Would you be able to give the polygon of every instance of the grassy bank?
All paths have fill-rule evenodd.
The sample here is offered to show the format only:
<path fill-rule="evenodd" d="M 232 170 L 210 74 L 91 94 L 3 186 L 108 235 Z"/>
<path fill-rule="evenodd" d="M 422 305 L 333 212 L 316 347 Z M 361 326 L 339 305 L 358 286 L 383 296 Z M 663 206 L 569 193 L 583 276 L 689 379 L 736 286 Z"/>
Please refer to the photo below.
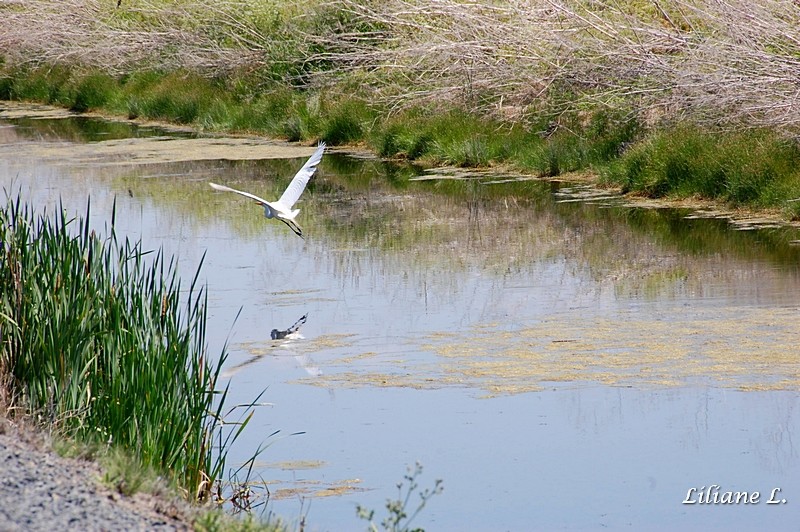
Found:
<path fill-rule="evenodd" d="M 161 120 L 193 126 L 204 131 L 260 134 L 295 141 L 323 139 L 331 145 L 360 143 L 383 157 L 405 159 L 427 165 L 450 165 L 466 167 L 500 167 L 550 178 L 573 172 L 593 172 L 602 184 L 621 188 L 624 192 L 659 198 L 693 198 L 723 201 L 733 206 L 775 211 L 792 220 L 800 219 L 800 149 L 794 140 L 768 128 L 734 131 L 709 128 L 687 123 L 649 129 L 626 113 L 603 110 L 559 116 L 557 120 L 543 113 L 540 123 L 526 126 L 454 108 L 430 112 L 422 108 L 412 108 L 390 115 L 355 97 L 335 97 L 333 92 L 300 91 L 282 87 L 244 99 L 229 89 L 228 82 L 212 80 L 188 72 L 140 73 L 120 78 L 59 68 L 9 70 L 0 81 L 0 98 L 45 102 L 79 111 L 100 111 L 135 119 Z"/>
<path fill-rule="evenodd" d="M 0 98 L 40 101 L 65 106 L 77 111 L 97 110 L 127 117 L 174 121 L 207 131 L 256 133 L 293 140 L 325 139 L 329 144 L 362 143 L 384 157 L 404 158 L 432 165 L 501 166 L 546 177 L 577 171 L 602 175 L 602 182 L 643 196 L 714 199 L 738 206 L 775 211 L 792 220 L 800 217 L 800 180 L 795 152 L 800 131 L 800 107 L 795 100 L 800 6 L 783 2 L 676 0 L 665 2 L 584 2 L 577 0 L 525 4 L 501 2 L 487 6 L 453 1 L 397 0 L 377 3 L 349 0 L 321 4 L 232 0 L 212 6 L 199 2 L 123 1 L 119 7 L 98 1 L 53 3 L 24 0 L 2 9 L 8 22 L 0 36 L 5 54 L 0 75 Z"/>
<path fill-rule="evenodd" d="M 126 460 L 112 459 L 107 469 L 122 492 L 134 491 L 148 477 L 140 472 L 150 470 L 169 479 L 190 501 L 207 501 L 225 473 L 226 452 L 235 435 L 224 422 L 226 391 L 218 388 L 218 375 L 226 353 L 213 357 L 206 352 L 206 297 L 195 276 L 187 288 L 176 274 L 175 260 L 144 249 L 141 243 L 116 238 L 113 217 L 103 238 L 89 228 L 89 205 L 84 218 L 68 219 L 63 211 L 37 214 L 17 197 L 9 197 L 0 211 L 0 397 L 10 411 L 22 412 L 67 439 L 81 442 L 79 447 L 105 457 L 124 456 Z"/>
<path fill-rule="evenodd" d="M 786 216 L 795 220 L 800 219 L 800 147 L 795 141 L 781 137 L 769 130 L 755 130 L 713 135 L 687 127 L 680 127 L 653 134 L 635 145 L 617 160 L 603 169 L 604 178 L 611 183 L 621 185 L 624 192 L 633 192 L 653 197 L 694 197 L 706 199 L 720 199 L 734 206 L 761 209 L 781 209 Z"/>

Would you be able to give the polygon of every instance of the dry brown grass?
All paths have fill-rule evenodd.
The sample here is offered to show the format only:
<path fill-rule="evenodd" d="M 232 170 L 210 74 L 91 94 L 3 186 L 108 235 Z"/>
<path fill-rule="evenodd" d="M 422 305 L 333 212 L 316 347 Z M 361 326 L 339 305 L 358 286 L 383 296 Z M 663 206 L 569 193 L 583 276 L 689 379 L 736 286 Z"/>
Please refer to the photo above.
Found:
<path fill-rule="evenodd" d="M 332 58 L 344 68 L 375 73 L 376 93 L 399 107 L 422 101 L 449 102 L 481 108 L 512 117 L 562 98 L 563 109 L 575 109 L 587 104 L 638 109 L 643 118 L 656 119 L 692 112 L 695 117 L 715 122 L 726 121 L 797 129 L 800 124 L 800 3 L 780 0 L 684 0 L 641 2 L 566 0 L 502 0 L 491 4 L 458 0 L 392 0 L 377 2 L 338 0 L 336 4 L 356 18 L 383 30 L 372 39 L 354 38 Z"/>
<path fill-rule="evenodd" d="M 126 1 L 117 9 L 116 2 L 97 0 L 67 0 L 56 2 L 41 0 L 17 0 L 0 6 L 4 25 L 0 33 L 0 48 L 11 63 L 56 64 L 78 65 L 99 68 L 113 74 L 123 74 L 142 69 L 189 69 L 205 72 L 221 73 L 254 63 L 257 47 L 246 44 L 247 24 L 236 17 L 236 12 L 246 2 L 226 1 L 209 3 L 196 1 L 166 2 L 143 0 Z"/>
<path fill-rule="evenodd" d="M 492 113 L 506 119 L 521 119 L 544 109 L 576 111 L 591 106 L 629 109 L 648 122 L 691 116 L 705 123 L 776 127 L 797 134 L 800 118 L 800 2 L 785 0 L 662 0 L 626 2 L 614 0 L 498 0 L 490 3 L 459 0 L 334 0 L 321 4 L 260 3 L 249 0 L 225 0 L 221 2 L 126 0 L 119 9 L 113 1 L 89 0 L 18 0 L 1 4 L 0 48 L 9 62 L 65 63 L 89 65 L 117 74 L 144 68 L 191 69 L 214 75 L 281 69 L 276 63 L 291 62 L 303 73 L 298 83 L 336 84 L 346 80 L 366 92 L 369 98 L 399 109 L 422 103 L 455 104 Z M 325 65 L 311 70 L 314 76 L 306 76 L 305 65 Z"/>

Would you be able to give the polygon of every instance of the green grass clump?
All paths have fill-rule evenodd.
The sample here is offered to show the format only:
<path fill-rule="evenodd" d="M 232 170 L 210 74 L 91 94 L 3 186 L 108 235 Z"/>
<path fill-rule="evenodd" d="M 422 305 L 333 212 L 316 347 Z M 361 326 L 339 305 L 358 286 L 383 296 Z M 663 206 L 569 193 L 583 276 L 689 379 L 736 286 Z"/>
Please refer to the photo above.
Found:
<path fill-rule="evenodd" d="M 110 76 L 103 74 L 91 74 L 81 79 L 75 88 L 70 110 L 78 112 L 83 112 L 104 107 L 116 96 L 117 88 L 117 81 Z"/>
<path fill-rule="evenodd" d="M 465 167 L 487 166 L 499 158 L 497 149 L 501 144 L 494 141 L 498 138 L 492 134 L 492 123 L 475 115 L 458 110 L 452 110 L 440 115 L 435 115 L 426 121 L 423 128 L 423 136 L 433 139 L 428 144 L 427 157 L 435 163 L 440 163 Z"/>
<path fill-rule="evenodd" d="M 549 121 L 543 116 L 531 127 L 542 140 L 538 143 L 536 138 L 526 138 L 527 147 L 519 152 L 519 165 L 524 169 L 533 171 L 542 176 L 554 177 L 567 173 L 603 166 L 616 159 L 625 148 L 634 141 L 639 129 L 638 122 L 621 111 L 612 112 L 597 110 L 578 116 L 561 116 Z"/>
<path fill-rule="evenodd" d="M 421 110 L 412 110 L 384 121 L 381 125 L 371 130 L 368 140 L 371 147 L 382 157 L 406 158 L 412 160 L 418 159 L 429 153 L 432 147 L 432 137 L 428 120 Z"/>
<path fill-rule="evenodd" d="M 72 103 L 71 69 L 64 66 L 49 66 L 32 69 L 25 67 L 11 68 L 6 73 L 6 81 L 3 82 L 5 94 L 3 96 L 9 99 L 38 101 L 44 103 L 69 107 Z"/>
<path fill-rule="evenodd" d="M 331 145 L 337 145 L 355 142 L 362 140 L 374 116 L 363 102 L 355 100 L 346 100 L 327 106 L 321 117 L 321 138 Z"/>
<path fill-rule="evenodd" d="M 374 119 L 374 115 L 363 102 L 347 98 L 341 99 L 319 93 L 309 93 L 274 86 L 259 93 L 249 93 L 240 87 L 237 79 L 219 80 L 209 79 L 187 73 L 142 72 L 122 78 L 119 110 L 131 118 L 144 118 L 190 124 L 206 130 L 258 133 L 284 138 L 291 141 L 320 138 L 333 145 L 357 142 L 364 138 L 365 133 Z"/>
<path fill-rule="evenodd" d="M 447 164 L 465 167 L 476 167 L 506 164 L 544 176 L 554 176 L 608 162 L 617 156 L 626 144 L 632 141 L 638 129 L 635 121 L 600 112 L 594 114 L 583 124 L 575 118 L 571 124 L 564 126 L 555 124 L 551 129 L 545 124 L 525 127 L 520 123 L 505 123 L 458 109 L 429 112 L 420 108 L 397 115 L 381 124 L 370 133 L 369 141 L 374 150 L 382 156 L 425 160 L 433 164 Z"/>
<path fill-rule="evenodd" d="M 637 192 L 653 197 L 694 197 L 724 200 L 734 205 L 748 205 L 758 207 L 792 207 L 784 201 L 788 198 L 800 197 L 800 147 L 794 142 L 765 131 L 715 132 L 689 127 L 678 127 L 668 131 L 657 133 L 635 146 L 608 168 L 604 175 L 605 180 L 621 185 L 625 192 Z"/>
<path fill-rule="evenodd" d="M 14 98 L 13 89 L 14 80 L 10 75 L 4 72 L 0 71 L 0 100 L 11 100 Z"/>
<path fill-rule="evenodd" d="M 185 72 L 164 73 L 148 71 L 125 76 L 118 81 L 120 88 L 119 102 L 111 109 L 127 114 L 128 118 L 142 118 L 167 121 L 182 124 L 194 124 L 204 128 L 220 130 L 234 128 L 241 110 L 237 105 L 236 99 L 228 94 L 223 85 L 211 79 Z"/>
<path fill-rule="evenodd" d="M 414 109 L 396 116 L 377 126 L 369 136 L 369 144 L 382 156 L 424 160 L 433 164 L 446 164 L 464 167 L 488 166 L 493 163 L 507 160 L 516 146 L 514 134 L 518 129 L 511 133 L 499 123 L 458 109 L 435 112 L 429 112 L 424 109 Z"/>
<path fill-rule="evenodd" d="M 232 126 L 235 130 L 264 133 L 271 136 L 289 138 L 296 141 L 305 137 L 303 128 L 298 117 L 307 113 L 304 100 L 295 92 L 285 88 L 276 87 L 254 96 L 247 96 L 242 100 L 244 109 L 237 114 Z M 288 123 L 292 117 L 298 118 L 291 127 Z"/>
<path fill-rule="evenodd" d="M 174 259 L 166 259 L 161 252 L 146 253 L 139 242 L 117 240 L 112 223 L 109 236 L 103 239 L 89 229 L 89 207 L 85 218 L 69 220 L 63 210 L 53 216 L 37 215 L 18 198 L 9 198 L 0 215 L 0 383 L 8 383 L 8 394 L 48 423 L 60 425 L 68 435 L 126 449 L 145 465 L 167 472 L 186 492 L 203 499 L 224 468 L 227 439 L 212 448 L 212 438 L 221 437 L 221 414 L 225 396 L 216 389 L 218 373 L 225 356 L 224 351 L 215 362 L 205 352 L 206 296 L 195 278 L 184 288 L 176 275 Z"/>

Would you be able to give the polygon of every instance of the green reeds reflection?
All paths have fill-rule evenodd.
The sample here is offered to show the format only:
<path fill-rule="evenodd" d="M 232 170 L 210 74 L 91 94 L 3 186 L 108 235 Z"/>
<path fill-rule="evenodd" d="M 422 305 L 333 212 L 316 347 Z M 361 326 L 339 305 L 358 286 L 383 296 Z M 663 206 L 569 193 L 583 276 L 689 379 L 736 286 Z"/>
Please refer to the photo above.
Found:
<path fill-rule="evenodd" d="M 200 265 L 187 290 L 182 289 L 174 258 L 167 259 L 161 252 L 144 252 L 141 242 L 117 239 L 113 217 L 104 239 L 89 228 L 89 203 L 84 218 L 69 219 L 62 208 L 55 215 L 37 214 L 17 197 L 8 198 L 0 213 L 0 379 L 15 402 L 76 437 L 124 447 L 145 464 L 170 473 L 179 486 L 201 499 L 207 497 L 214 482 L 223 471 L 228 446 L 250 418 L 230 432 L 223 422 L 223 405 L 227 391 L 217 390 L 218 373 L 226 356 L 225 349 L 215 361 L 206 354 L 206 292 L 197 284 Z"/>

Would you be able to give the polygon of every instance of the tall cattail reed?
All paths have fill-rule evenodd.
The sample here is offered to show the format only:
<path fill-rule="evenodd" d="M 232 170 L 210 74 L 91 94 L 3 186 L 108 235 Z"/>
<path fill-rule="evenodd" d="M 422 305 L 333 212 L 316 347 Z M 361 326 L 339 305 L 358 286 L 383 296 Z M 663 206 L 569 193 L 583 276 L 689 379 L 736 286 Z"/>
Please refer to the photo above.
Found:
<path fill-rule="evenodd" d="M 217 382 L 225 351 L 212 361 L 206 351 L 206 293 L 198 284 L 199 267 L 185 293 L 177 275 L 175 258 L 167 259 L 161 251 L 145 252 L 141 243 L 116 236 L 112 222 L 104 238 L 89 230 L 89 204 L 83 218 L 69 219 L 63 208 L 52 214 L 37 214 L 18 197 L 8 198 L 0 213 L 0 379 L 5 397 L 75 437 L 125 447 L 145 464 L 168 472 L 185 491 L 204 499 L 223 469 L 230 436 L 223 438 L 223 407 L 226 391 L 217 390 Z M 213 442 L 218 437 L 222 445 Z"/>

